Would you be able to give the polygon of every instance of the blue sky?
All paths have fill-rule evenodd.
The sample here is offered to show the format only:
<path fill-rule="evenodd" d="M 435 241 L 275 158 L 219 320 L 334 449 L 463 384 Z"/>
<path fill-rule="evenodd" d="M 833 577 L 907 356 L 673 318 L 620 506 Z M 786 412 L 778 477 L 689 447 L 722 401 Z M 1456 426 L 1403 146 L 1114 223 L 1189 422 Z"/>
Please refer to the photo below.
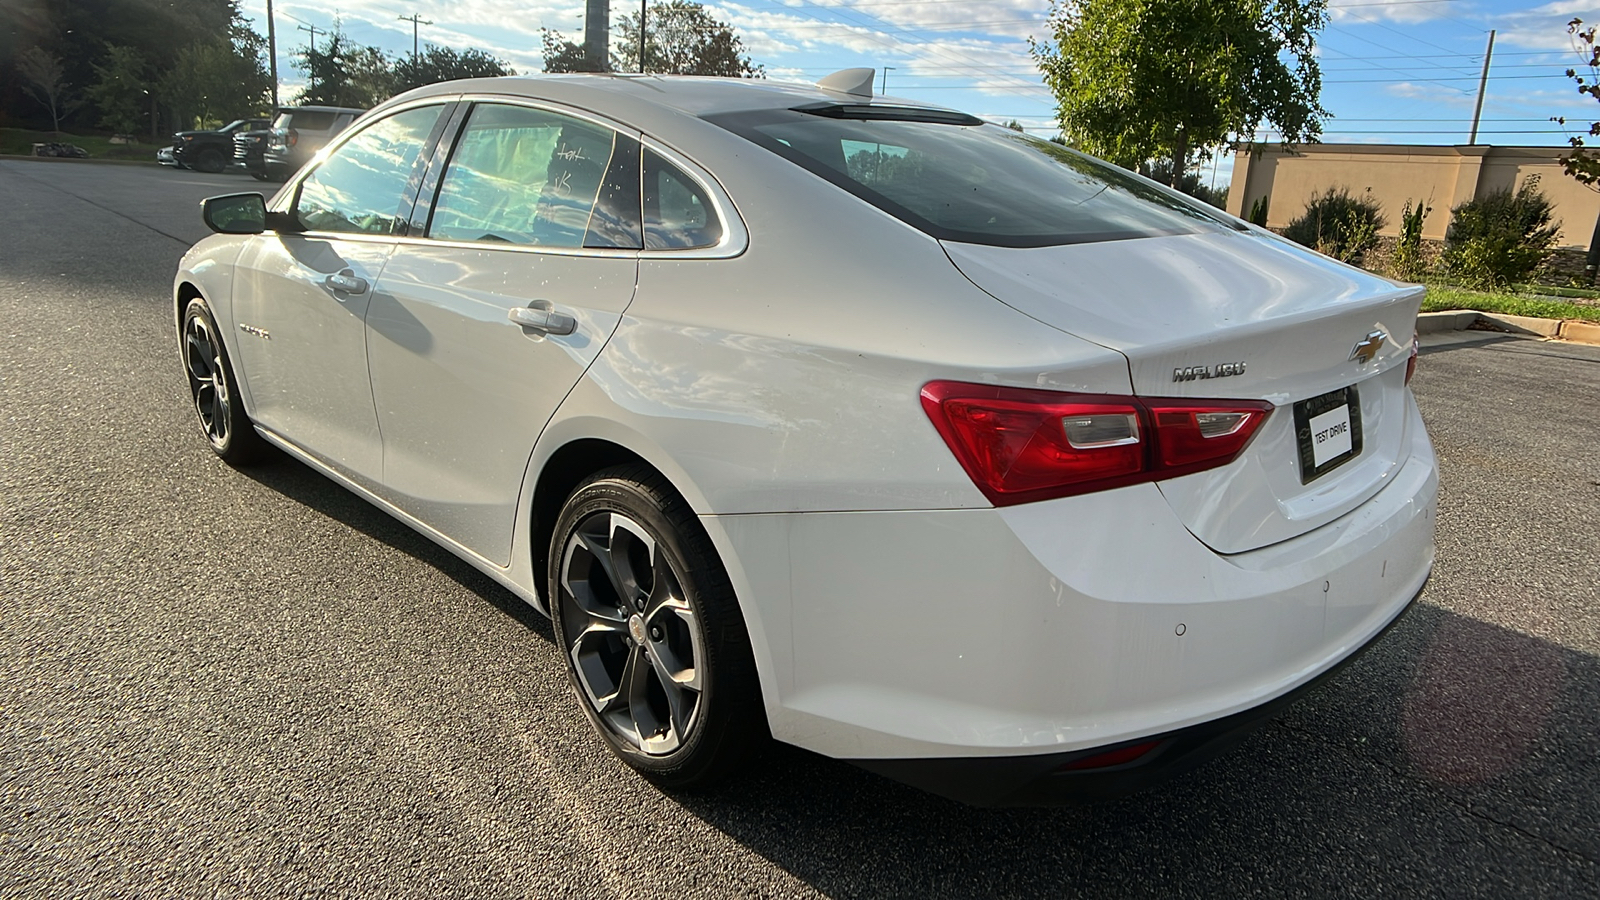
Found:
<path fill-rule="evenodd" d="M 1320 40 L 1325 105 L 1334 115 L 1325 128 L 1326 142 L 1465 144 L 1490 29 L 1497 32 L 1479 142 L 1524 145 L 1562 145 L 1566 137 L 1550 116 L 1565 115 L 1585 122 L 1600 118 L 1600 103 L 1580 96 L 1563 71 L 1577 61 L 1565 25 L 1574 17 L 1600 22 L 1600 0 L 1531 4 L 1514 0 L 1333 0 L 1331 21 Z M 1015 118 L 1036 135 L 1055 134 L 1053 102 L 1028 54 L 1028 36 L 1046 37 L 1046 0 L 746 0 L 705 3 L 715 16 L 734 25 L 753 60 L 765 65 L 770 78 L 811 81 L 840 68 L 866 65 L 887 72 L 889 94 L 955 107 L 998 122 Z M 329 29 L 337 18 L 351 39 L 397 53 L 411 50 L 412 26 L 400 16 L 422 15 L 422 41 L 488 50 L 526 72 L 540 71 L 540 27 L 549 27 L 581 41 L 582 0 L 336 0 L 336 6 L 276 0 L 281 78 L 290 86 L 303 80 L 289 65 L 289 54 L 310 36 L 300 25 Z M 264 33 L 265 0 L 243 0 L 244 10 Z M 630 0 L 613 0 L 613 18 L 636 9 Z"/>

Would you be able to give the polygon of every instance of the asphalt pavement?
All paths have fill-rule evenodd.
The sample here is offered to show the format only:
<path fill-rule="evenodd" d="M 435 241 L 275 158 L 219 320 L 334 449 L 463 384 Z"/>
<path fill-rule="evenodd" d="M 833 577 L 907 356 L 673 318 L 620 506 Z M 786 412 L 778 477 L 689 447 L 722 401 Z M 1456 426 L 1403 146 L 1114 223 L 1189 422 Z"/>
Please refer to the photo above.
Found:
<path fill-rule="evenodd" d="M 306 468 L 288 461 L 245 473 L 218 462 L 193 423 L 174 339 L 169 284 L 180 254 L 205 231 L 194 202 L 209 194 L 261 189 L 250 178 L 124 166 L 0 160 L 0 896 L 779 897 L 1600 896 L 1600 349 L 1470 331 L 1429 337 L 1414 385 L 1443 463 L 1438 569 L 1417 607 L 1377 648 L 1231 754 L 1159 789 L 1095 808 L 994 811 L 967 808 L 797 750 L 775 747 L 748 778 L 707 795 L 665 796 L 610 759 L 567 692 L 548 623 L 487 578 Z"/>

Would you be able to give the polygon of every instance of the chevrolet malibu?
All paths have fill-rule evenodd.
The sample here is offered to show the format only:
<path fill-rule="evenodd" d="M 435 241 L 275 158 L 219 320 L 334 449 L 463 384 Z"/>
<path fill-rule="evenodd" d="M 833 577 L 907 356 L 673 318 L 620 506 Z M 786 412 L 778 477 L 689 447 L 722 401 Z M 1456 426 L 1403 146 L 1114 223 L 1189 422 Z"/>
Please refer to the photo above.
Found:
<path fill-rule="evenodd" d="M 202 211 L 215 232 L 182 259 L 172 308 L 197 418 L 214 451 L 233 464 L 284 451 L 444 546 L 550 616 L 576 701 L 611 752 L 664 788 L 702 787 L 733 773 L 769 736 L 974 804 L 1068 803 L 1133 791 L 1215 755 L 1371 644 L 1415 600 L 1432 568 L 1437 465 L 1410 389 L 1420 291 L 1335 262 L 1108 164 L 958 112 L 871 96 L 869 69 L 806 86 L 718 79 L 594 75 L 457 81 L 410 91 L 368 114 L 267 201 L 258 193 L 211 198 Z"/>

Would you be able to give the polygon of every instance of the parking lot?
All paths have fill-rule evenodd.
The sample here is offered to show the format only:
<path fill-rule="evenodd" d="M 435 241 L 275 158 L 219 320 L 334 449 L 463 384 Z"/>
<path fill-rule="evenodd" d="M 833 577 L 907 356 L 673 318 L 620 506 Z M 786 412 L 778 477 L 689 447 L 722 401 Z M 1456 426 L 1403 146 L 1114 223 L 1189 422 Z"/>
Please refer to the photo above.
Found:
<path fill-rule="evenodd" d="M 1600 896 L 1600 415 L 1600 349 L 1475 331 L 1428 337 L 1414 386 L 1442 461 L 1437 571 L 1416 608 L 1370 653 L 1231 754 L 1149 793 L 1086 809 L 977 810 L 794 749 L 774 748 L 750 777 L 709 795 L 665 796 L 610 758 L 568 694 L 548 623 L 486 577 L 305 467 L 288 461 L 245 473 L 219 463 L 194 425 L 173 334 L 170 283 L 179 255 L 205 232 L 195 202 L 207 195 L 260 188 L 250 177 L 88 163 L 0 160 L 0 798 L 0 896 L 145 895 L 884 897 Z"/>

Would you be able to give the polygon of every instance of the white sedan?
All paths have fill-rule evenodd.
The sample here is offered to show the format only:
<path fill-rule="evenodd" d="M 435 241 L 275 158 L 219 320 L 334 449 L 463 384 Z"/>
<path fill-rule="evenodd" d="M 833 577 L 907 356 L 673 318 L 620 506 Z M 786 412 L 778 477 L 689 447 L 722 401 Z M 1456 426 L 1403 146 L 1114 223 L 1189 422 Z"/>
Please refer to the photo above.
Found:
<path fill-rule="evenodd" d="M 1437 464 L 1408 385 L 1415 358 L 1414 324 L 1423 292 L 1329 260 L 1113 166 L 958 112 L 874 97 L 859 70 L 814 86 L 699 78 L 576 76 L 453 81 L 409 92 L 372 111 L 268 200 L 248 193 L 205 201 L 212 235 L 185 255 L 175 282 L 175 320 L 199 421 L 217 454 L 238 465 L 284 450 L 446 547 L 552 617 L 578 703 L 611 751 L 665 788 L 699 787 L 730 774 L 769 736 L 975 804 L 1050 803 L 1116 795 L 1178 772 L 1216 753 L 1374 641 L 1415 599 L 1432 569 Z"/>

